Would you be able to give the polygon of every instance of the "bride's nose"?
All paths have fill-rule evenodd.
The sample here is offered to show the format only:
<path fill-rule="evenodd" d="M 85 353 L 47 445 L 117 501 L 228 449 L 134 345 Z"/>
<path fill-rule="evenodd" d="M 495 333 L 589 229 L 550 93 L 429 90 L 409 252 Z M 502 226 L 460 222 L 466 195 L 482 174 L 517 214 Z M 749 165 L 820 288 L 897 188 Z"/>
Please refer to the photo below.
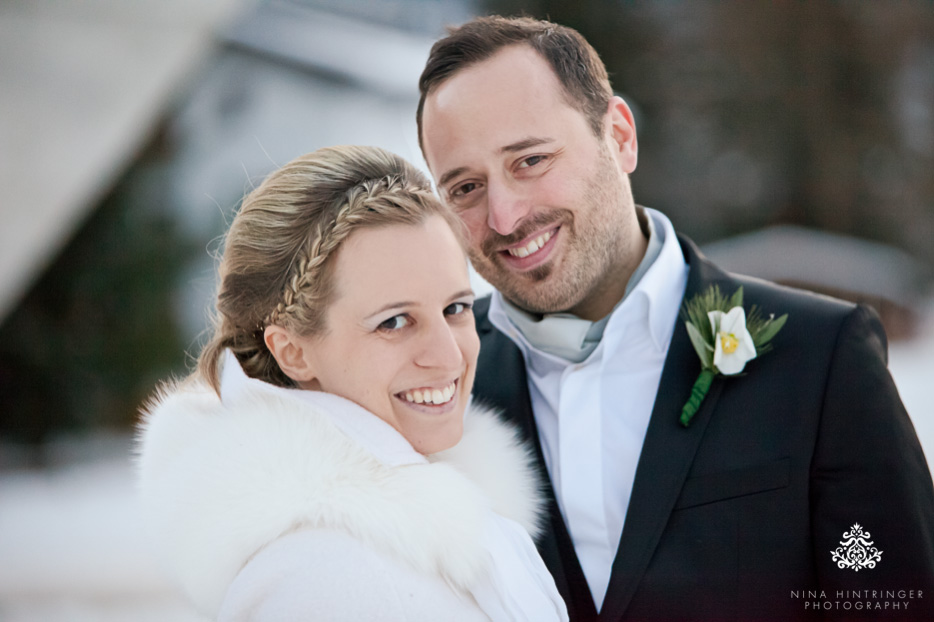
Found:
<path fill-rule="evenodd" d="M 446 316 L 442 316 L 427 325 L 419 337 L 418 350 L 415 363 L 421 367 L 455 371 L 461 370 L 463 355 L 454 330 L 447 320 Z"/>

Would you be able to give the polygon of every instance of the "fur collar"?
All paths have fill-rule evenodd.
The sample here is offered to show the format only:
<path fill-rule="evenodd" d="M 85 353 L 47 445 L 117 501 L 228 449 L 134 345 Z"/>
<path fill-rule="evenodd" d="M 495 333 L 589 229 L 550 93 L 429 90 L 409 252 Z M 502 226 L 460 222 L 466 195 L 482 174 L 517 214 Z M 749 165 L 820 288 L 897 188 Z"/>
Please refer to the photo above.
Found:
<path fill-rule="evenodd" d="M 466 417 L 464 438 L 456 447 L 436 455 L 425 464 L 387 466 L 338 429 L 320 409 L 285 390 L 248 390 L 223 403 L 207 386 L 195 381 L 164 387 L 144 410 L 138 441 L 139 484 L 145 519 L 162 555 L 189 596 L 204 611 L 215 615 L 231 580 L 254 554 L 281 535 L 301 528 L 335 527 L 423 572 L 440 575 L 457 588 L 465 590 L 484 572 L 485 558 L 480 542 L 484 513 L 490 509 L 520 523 L 535 536 L 541 507 L 538 483 L 529 453 L 518 441 L 516 435 L 490 411 L 472 406 Z"/>

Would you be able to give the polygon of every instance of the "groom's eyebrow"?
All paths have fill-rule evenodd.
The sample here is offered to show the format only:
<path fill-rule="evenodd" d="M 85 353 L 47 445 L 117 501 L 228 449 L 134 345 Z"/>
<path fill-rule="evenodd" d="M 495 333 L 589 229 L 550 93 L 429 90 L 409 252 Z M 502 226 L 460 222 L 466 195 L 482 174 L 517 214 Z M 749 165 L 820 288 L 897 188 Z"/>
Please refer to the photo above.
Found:
<path fill-rule="evenodd" d="M 554 139 L 549 137 L 529 137 L 505 146 L 500 149 L 500 153 L 513 153 L 544 144 L 554 142 Z"/>
<path fill-rule="evenodd" d="M 438 182 L 438 186 L 441 187 L 446 185 L 450 181 L 454 178 L 462 174 L 469 169 L 466 167 L 459 167 L 449 171 L 442 175 Z"/>

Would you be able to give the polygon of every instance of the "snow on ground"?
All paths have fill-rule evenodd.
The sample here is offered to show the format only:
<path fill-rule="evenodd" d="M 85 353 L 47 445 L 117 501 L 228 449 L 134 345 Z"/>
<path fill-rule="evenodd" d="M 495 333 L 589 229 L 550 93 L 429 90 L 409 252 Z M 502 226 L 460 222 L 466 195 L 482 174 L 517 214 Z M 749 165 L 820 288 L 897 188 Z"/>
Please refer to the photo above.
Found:
<path fill-rule="evenodd" d="M 921 333 L 912 341 L 890 344 L 889 353 L 889 368 L 894 378 L 903 402 L 911 417 L 927 458 L 929 467 L 934 471 L 934 299 L 926 305 L 926 312 Z"/>
<path fill-rule="evenodd" d="M 131 438 L 127 435 L 100 435 L 93 438 L 61 442 L 52 446 L 52 468 L 42 471 L 0 469 L 0 621 L 9 622 L 206 622 L 185 603 L 161 572 L 140 528 L 140 513 L 136 505 L 131 457 Z M 890 366 L 931 464 L 934 454 L 934 408 L 931 397 L 934 374 L 934 306 L 927 329 L 916 341 L 890 346 Z M 4 451 L 10 448 L 0 447 L 0 459 Z"/>
<path fill-rule="evenodd" d="M 100 437 L 53 445 L 53 461 L 59 465 L 44 471 L 19 470 L 0 472 L 0 619 L 4 622 L 203 622 L 166 581 L 140 528 L 140 513 L 136 504 L 129 435 Z"/>

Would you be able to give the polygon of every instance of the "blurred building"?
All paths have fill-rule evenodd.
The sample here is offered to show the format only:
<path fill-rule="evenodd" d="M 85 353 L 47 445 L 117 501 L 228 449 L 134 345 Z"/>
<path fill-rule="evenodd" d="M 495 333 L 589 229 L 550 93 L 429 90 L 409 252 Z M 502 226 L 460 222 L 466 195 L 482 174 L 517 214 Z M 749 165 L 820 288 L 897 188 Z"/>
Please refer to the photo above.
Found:
<path fill-rule="evenodd" d="M 0 141 L 3 225 L 0 229 L 0 438 L 40 444 L 57 430 L 126 425 L 135 420 L 137 408 L 162 378 L 185 374 L 206 328 L 215 285 L 213 254 L 240 198 L 270 171 L 297 156 L 325 145 L 353 143 L 382 146 L 422 165 L 415 132 L 417 80 L 431 44 L 446 24 L 464 21 L 472 14 L 470 1 L 398 0 L 375 3 L 358 0 L 275 0 L 264 2 L 225 0 L 124 2 L 101 0 L 30 3 L 16 0 L 0 6 L 0 77 L 7 88 L 0 88 Z"/>

